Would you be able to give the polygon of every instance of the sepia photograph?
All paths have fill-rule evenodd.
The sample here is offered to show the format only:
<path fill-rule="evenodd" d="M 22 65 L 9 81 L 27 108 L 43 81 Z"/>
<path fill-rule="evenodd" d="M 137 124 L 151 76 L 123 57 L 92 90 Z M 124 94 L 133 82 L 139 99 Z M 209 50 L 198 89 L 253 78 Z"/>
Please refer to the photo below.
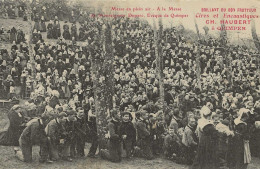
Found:
<path fill-rule="evenodd" d="M 0 0 L 0 169 L 60 169 L 208 169 L 260 169 L 260 21 L 259 0 L 142 0 Z"/>

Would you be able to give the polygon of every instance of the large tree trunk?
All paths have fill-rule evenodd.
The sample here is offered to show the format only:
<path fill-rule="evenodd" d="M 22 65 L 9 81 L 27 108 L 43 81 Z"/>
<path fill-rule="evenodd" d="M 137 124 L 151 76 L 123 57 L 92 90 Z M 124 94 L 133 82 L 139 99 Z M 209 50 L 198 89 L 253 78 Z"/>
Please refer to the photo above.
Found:
<path fill-rule="evenodd" d="M 92 56 L 92 68 L 93 86 L 95 103 L 96 115 L 97 130 L 99 141 L 99 149 L 107 148 L 107 140 L 105 137 L 108 133 L 108 129 L 107 127 L 108 123 L 108 119 L 111 117 L 109 112 L 112 108 L 113 104 L 112 99 L 114 90 L 113 89 L 114 85 L 113 84 L 113 77 L 114 79 L 113 70 L 113 56 L 111 32 L 111 27 L 107 23 L 102 26 L 101 34 L 101 38 L 99 37 L 96 39 L 101 39 L 100 47 L 103 49 L 101 53 L 97 53 L 97 55 Z"/>
<path fill-rule="evenodd" d="M 197 49 L 196 56 L 196 69 L 197 83 L 199 89 L 201 90 L 202 89 L 201 84 L 201 71 L 200 56 L 200 49 Z"/>
<path fill-rule="evenodd" d="M 106 25 L 105 34 L 104 48 L 105 54 L 105 63 L 104 63 L 106 83 L 105 87 L 105 93 L 107 108 L 109 111 L 113 108 L 113 104 L 114 86 L 114 64 L 113 66 L 114 59 L 112 41 L 112 31 L 111 26 L 108 22 Z"/>
<path fill-rule="evenodd" d="M 32 66 L 32 71 L 31 69 L 33 80 L 33 87 L 35 87 L 36 70 L 35 66 L 34 55 L 32 44 L 33 27 L 33 22 L 31 18 L 32 11 L 31 6 L 31 4 L 29 0 L 27 0 L 27 17 L 30 29 L 29 34 L 29 38 L 27 42 L 28 44 L 29 50 L 30 62 Z"/>
<path fill-rule="evenodd" d="M 227 71 L 227 79 L 230 85 L 231 85 L 230 87 L 234 86 L 233 85 L 232 68 L 231 60 L 229 50 L 227 48 L 227 41 L 228 43 L 227 35 L 227 31 L 224 29 L 221 29 L 220 36 L 221 47 L 223 48 L 222 54 L 224 58 L 225 63 L 225 67 Z M 221 27 L 224 28 L 225 26 L 224 22 L 223 24 L 222 22 Z M 221 20 L 223 20 L 223 15 L 221 15 Z"/>
<path fill-rule="evenodd" d="M 156 65 L 156 70 L 159 83 L 159 100 L 162 106 L 164 113 L 166 112 L 164 111 L 166 108 L 164 102 L 164 89 L 163 66 L 164 65 L 163 62 L 162 47 L 162 42 L 163 28 L 162 21 L 160 18 L 159 23 L 159 31 L 157 32 L 156 26 L 154 21 L 154 37 L 155 47 Z"/>
<path fill-rule="evenodd" d="M 201 75 L 201 71 L 200 56 L 200 49 L 197 49 L 196 47 L 196 69 L 197 83 L 200 90 L 201 90 L 201 77 L 200 79 Z M 200 35 L 196 19 L 194 18 L 195 26 L 197 33 L 198 39 L 199 41 L 201 37 L 200 36 Z M 198 46 L 200 45 L 199 43 Z"/>

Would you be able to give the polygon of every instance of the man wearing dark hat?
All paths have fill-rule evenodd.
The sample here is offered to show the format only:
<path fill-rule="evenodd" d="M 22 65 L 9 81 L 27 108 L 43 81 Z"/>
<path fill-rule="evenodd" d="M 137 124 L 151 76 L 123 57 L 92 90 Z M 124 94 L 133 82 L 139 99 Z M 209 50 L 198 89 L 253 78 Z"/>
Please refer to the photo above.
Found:
<path fill-rule="evenodd" d="M 48 144 L 48 139 L 44 129 L 47 124 L 48 118 L 50 118 L 46 115 L 44 115 L 40 117 L 42 118 L 34 119 L 32 120 L 27 123 L 27 126 L 23 131 L 19 139 L 19 143 L 21 150 L 19 150 L 15 149 L 15 152 L 18 159 L 23 161 L 26 162 L 32 162 L 32 146 L 35 145 L 39 145 L 40 147 L 40 162 L 53 162 L 48 160 L 49 149 Z"/>
<path fill-rule="evenodd" d="M 83 108 L 79 107 L 77 110 L 76 121 L 74 123 L 74 127 L 75 135 L 73 139 L 73 142 L 71 146 L 71 154 L 73 154 L 75 156 L 84 157 L 85 155 L 84 150 L 86 138 L 86 134 L 87 126 L 85 117 Z"/>
<path fill-rule="evenodd" d="M 130 158 L 131 154 L 131 152 L 133 149 L 136 143 L 136 130 L 132 122 L 132 116 L 130 112 L 123 112 L 121 116 L 122 116 L 122 122 L 119 129 L 120 135 L 122 135 L 123 143 L 123 147 L 126 151 L 126 157 L 129 158 Z"/>
<path fill-rule="evenodd" d="M 106 159 L 113 162 L 120 162 L 121 160 L 121 136 L 119 132 L 120 122 L 120 117 L 117 110 L 112 110 L 111 113 L 112 118 L 110 122 L 108 124 L 108 128 L 110 137 L 109 139 L 108 146 L 108 150 L 104 149 L 101 149 L 100 152 L 101 158 Z"/>

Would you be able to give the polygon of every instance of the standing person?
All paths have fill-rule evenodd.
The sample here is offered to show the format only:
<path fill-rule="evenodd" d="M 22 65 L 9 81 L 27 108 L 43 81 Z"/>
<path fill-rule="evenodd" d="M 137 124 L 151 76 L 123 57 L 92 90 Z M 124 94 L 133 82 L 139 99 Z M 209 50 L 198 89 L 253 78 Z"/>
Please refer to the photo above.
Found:
<path fill-rule="evenodd" d="M 19 17 L 19 9 L 16 5 L 14 8 L 14 13 L 16 18 Z"/>
<path fill-rule="evenodd" d="M 63 38 L 66 40 L 70 40 L 71 38 L 71 36 L 69 30 L 69 24 L 68 26 L 67 22 L 66 20 L 63 26 Z"/>
<path fill-rule="evenodd" d="M 92 138 L 89 141 L 91 142 L 91 146 L 89 151 L 87 157 L 91 157 L 91 158 L 95 157 L 96 152 L 98 147 L 98 140 L 97 129 L 96 120 L 95 109 L 94 105 L 90 104 L 85 104 L 84 107 L 84 111 L 85 115 L 87 118 L 87 125 L 89 132 L 89 137 L 86 138 Z M 89 109 L 88 106 L 88 105 L 90 105 Z"/>
<path fill-rule="evenodd" d="M 123 149 L 127 150 L 126 151 L 126 157 L 129 158 L 131 157 L 131 154 L 134 147 L 136 143 L 136 131 L 133 125 L 132 121 L 132 117 L 130 112 L 123 112 L 121 116 L 122 116 L 122 121 L 119 131 L 121 136 L 122 134 Z"/>
<path fill-rule="evenodd" d="M 40 31 L 41 26 L 40 23 L 40 19 L 38 15 L 37 13 L 34 19 L 35 22 L 33 30 L 34 29 L 38 30 L 37 31 L 37 32 Z"/>
<path fill-rule="evenodd" d="M 76 22 L 76 18 L 73 10 L 72 9 L 71 14 L 69 20 L 71 23 L 75 23 Z"/>
<path fill-rule="evenodd" d="M 3 83 L 4 83 L 5 95 L 5 97 L 6 95 L 8 100 L 10 96 L 10 87 L 14 85 L 14 83 L 13 79 L 11 75 L 8 75 L 6 79 Z"/>
<path fill-rule="evenodd" d="M 43 43 L 44 41 L 42 37 L 42 33 L 41 35 L 40 31 L 38 31 L 38 36 L 37 34 L 38 38 L 39 41 L 37 42 Z"/>
<path fill-rule="evenodd" d="M 84 157 L 85 155 L 84 150 L 85 146 L 86 134 L 87 127 L 85 126 L 87 125 L 86 122 L 84 114 L 84 111 L 80 106 L 77 110 L 77 114 L 75 124 L 74 123 L 75 136 L 74 141 L 75 139 L 75 146 L 73 147 L 71 147 L 71 152 L 74 151 L 76 152 L 72 154 L 79 156 L 77 157 Z"/>
<path fill-rule="evenodd" d="M 15 27 L 12 27 L 11 31 L 10 29 L 10 41 L 12 44 L 15 40 L 16 43 L 17 38 L 16 40 L 17 31 Z"/>
<path fill-rule="evenodd" d="M 11 19 L 15 19 L 14 12 L 12 8 L 12 5 L 8 6 L 7 7 L 7 13 L 9 18 Z"/>
<path fill-rule="evenodd" d="M 83 41 L 86 40 L 86 36 L 85 29 L 82 27 L 80 27 L 79 30 L 79 41 Z"/>
<path fill-rule="evenodd" d="M 191 117 L 192 118 L 188 118 L 188 125 L 185 127 L 182 139 L 182 142 L 184 146 L 185 152 L 184 154 L 187 164 L 192 164 L 193 160 L 195 156 L 195 154 L 197 147 L 197 140 L 195 132 L 196 121 L 195 118 Z"/>
<path fill-rule="evenodd" d="M 25 70 L 24 70 L 21 75 L 21 90 L 20 95 L 22 99 L 25 97 L 26 82 L 27 76 Z"/>
<path fill-rule="evenodd" d="M 21 29 L 19 28 L 17 32 L 17 44 L 21 44 L 20 43 L 25 41 L 25 35 Z"/>
<path fill-rule="evenodd" d="M 137 146 L 140 148 L 141 152 L 141 156 L 149 160 L 153 159 L 152 146 L 152 141 L 150 135 L 150 130 L 148 122 L 148 114 L 150 114 L 146 111 L 144 110 L 140 112 L 141 116 L 140 119 L 138 119 L 136 123 L 137 137 L 138 138 L 137 142 Z"/>
<path fill-rule="evenodd" d="M 202 130 L 201 127 L 203 126 L 205 125 L 203 125 L 205 121 L 207 122 L 209 121 L 205 119 L 203 113 L 206 114 L 211 114 L 211 110 L 206 106 L 203 106 L 200 111 L 200 117 L 202 118 L 198 119 L 198 124 L 196 129 L 196 133 L 198 137 L 199 140 L 199 142 L 202 134 Z"/>
<path fill-rule="evenodd" d="M 109 139 L 108 146 L 108 150 L 104 149 L 102 149 L 100 150 L 100 154 L 101 158 L 106 159 L 113 162 L 120 162 L 121 160 L 121 136 L 119 132 L 120 122 L 120 116 L 118 111 L 116 110 L 112 110 L 111 113 L 112 118 L 111 120 L 108 124 Z"/>
<path fill-rule="evenodd" d="M 252 138 L 251 140 L 252 140 L 251 144 L 256 146 L 253 147 L 255 148 L 254 149 L 256 152 L 255 156 L 256 155 L 259 159 L 260 157 L 260 140 L 259 142 L 260 138 L 260 100 L 259 100 L 255 102 L 254 111 L 256 113 L 255 116 L 255 130 L 252 134 Z"/>
<path fill-rule="evenodd" d="M 39 37 L 36 29 L 34 29 L 33 33 L 32 37 L 33 35 L 32 39 L 32 43 L 35 44 L 39 41 Z"/>
<path fill-rule="evenodd" d="M 71 27 L 71 37 L 74 37 L 76 42 L 78 39 L 77 28 L 76 24 L 73 23 Z"/>
<path fill-rule="evenodd" d="M 47 39 L 52 39 L 53 37 L 53 22 L 51 19 L 49 23 L 47 26 Z"/>
<path fill-rule="evenodd" d="M 44 16 L 42 16 L 40 22 L 40 32 L 46 32 L 46 30 L 47 30 Z"/>
<path fill-rule="evenodd" d="M 53 28 L 53 34 L 52 34 L 54 39 L 58 39 L 61 35 L 60 24 L 58 20 L 55 20 Z"/>
<path fill-rule="evenodd" d="M 64 141 L 64 145 L 62 147 L 66 152 L 66 154 L 68 150 L 70 158 L 65 156 L 65 160 L 70 161 L 72 161 L 71 157 L 72 158 L 74 158 L 76 156 L 76 152 L 71 150 L 71 146 L 73 149 L 76 145 L 75 138 L 75 123 L 76 119 L 75 117 L 76 113 L 77 112 L 72 109 L 70 109 L 66 111 L 67 117 L 65 121 L 65 122 L 64 126 L 66 135 L 65 136 Z"/>
<path fill-rule="evenodd" d="M 231 162 L 229 167 L 232 169 L 246 169 L 251 160 L 251 156 L 249 146 L 249 132 L 248 127 L 246 122 L 249 118 L 249 109 L 245 109 L 243 108 L 239 110 L 239 116 L 234 121 L 235 126 L 234 129 L 235 130 L 234 143 L 232 146 L 232 153 L 234 156 L 233 162 Z"/>
<path fill-rule="evenodd" d="M 229 126 L 229 121 L 225 119 L 226 120 L 221 120 L 216 126 L 216 130 L 218 131 L 217 146 L 217 167 L 223 169 L 228 168 L 227 156 L 228 154 L 228 144 L 229 142 L 233 135 L 234 137 L 234 132 L 230 130 L 228 124 Z"/>
<path fill-rule="evenodd" d="M 63 71 L 64 71 L 65 67 L 65 65 L 61 58 L 60 57 L 57 61 L 56 66 L 57 71 L 58 69 L 59 76 L 61 76 Z"/>
<path fill-rule="evenodd" d="M 194 161 L 192 167 L 194 169 L 212 169 L 216 168 L 216 150 L 217 136 L 217 132 L 214 125 L 211 120 L 211 115 L 213 114 L 209 111 L 204 111 L 201 111 L 203 118 L 200 122 L 198 127 L 200 128 L 201 132 L 201 136 L 199 142 L 197 153 Z"/>
<path fill-rule="evenodd" d="M 41 13 L 45 20 L 46 21 L 48 22 L 50 19 L 49 15 L 47 14 L 48 10 L 45 5 L 44 7 L 43 5 Z"/>
<path fill-rule="evenodd" d="M 21 150 L 19 150 L 15 149 L 15 152 L 18 159 L 25 162 L 32 162 L 32 146 L 35 145 L 39 145 L 40 147 L 40 162 L 53 162 L 49 160 L 48 159 L 49 150 L 48 143 L 48 139 L 44 129 L 47 124 L 48 120 L 49 117 L 46 115 L 42 115 L 41 118 L 30 120 L 32 121 L 28 122 L 27 126 L 23 131 L 19 139 L 19 143 Z"/>

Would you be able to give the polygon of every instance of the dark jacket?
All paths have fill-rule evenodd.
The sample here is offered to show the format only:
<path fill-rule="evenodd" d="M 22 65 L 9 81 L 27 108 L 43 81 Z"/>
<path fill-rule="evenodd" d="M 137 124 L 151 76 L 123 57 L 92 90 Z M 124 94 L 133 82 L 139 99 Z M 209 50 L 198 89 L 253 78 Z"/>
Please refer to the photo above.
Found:
<path fill-rule="evenodd" d="M 136 122 L 136 126 L 137 134 L 138 139 L 145 139 L 149 137 L 150 136 L 150 132 L 147 122 L 146 122 L 143 120 L 139 120 Z"/>
<path fill-rule="evenodd" d="M 45 125 L 42 123 L 40 119 L 36 119 L 25 128 L 22 133 L 20 137 L 20 140 L 22 144 L 33 145 L 39 145 L 47 142 L 47 136 L 44 129 L 45 129 Z"/>
<path fill-rule="evenodd" d="M 20 136 L 23 131 L 24 128 L 23 125 L 25 122 L 25 118 L 24 114 L 20 113 L 17 113 L 15 110 L 11 109 L 8 114 L 8 116 L 10 123 L 9 127 L 7 131 L 2 131 L 4 132 L 0 133 L 0 145 L 13 146 L 18 146 L 19 144 L 19 142 L 18 141 Z"/>
<path fill-rule="evenodd" d="M 50 137 L 51 142 L 54 143 L 58 144 L 60 140 L 61 139 L 65 139 L 65 133 L 66 131 L 63 125 L 59 123 L 57 119 L 54 119 L 50 121 L 46 127 L 46 133 L 48 137 Z"/>
<path fill-rule="evenodd" d="M 127 135 L 126 139 L 129 140 L 133 140 L 131 141 L 136 142 L 136 129 L 135 129 L 133 124 L 130 120 L 129 122 L 122 122 L 120 126 L 119 131 L 120 135 Z"/>
<path fill-rule="evenodd" d="M 116 142 L 120 142 L 121 140 L 121 136 L 119 132 L 120 122 L 114 121 L 116 120 L 111 120 L 108 124 L 108 128 L 110 135 L 110 141 Z"/>
<path fill-rule="evenodd" d="M 87 124 L 85 118 L 79 119 L 78 117 L 77 120 L 74 125 L 75 133 L 77 138 L 86 138 L 87 128 Z"/>

